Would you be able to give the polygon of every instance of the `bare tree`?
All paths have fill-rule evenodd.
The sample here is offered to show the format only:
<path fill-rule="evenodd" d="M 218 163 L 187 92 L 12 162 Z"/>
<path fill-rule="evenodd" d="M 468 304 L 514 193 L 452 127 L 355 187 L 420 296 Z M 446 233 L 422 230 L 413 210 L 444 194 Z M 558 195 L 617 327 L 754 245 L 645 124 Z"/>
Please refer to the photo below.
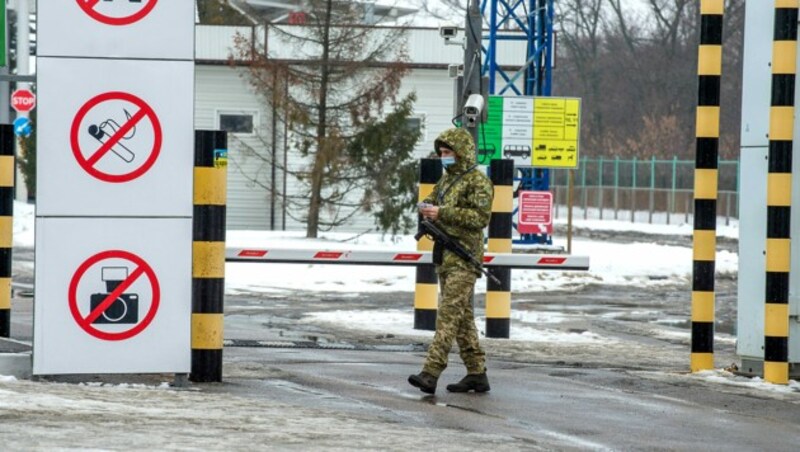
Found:
<path fill-rule="evenodd" d="M 583 97 L 582 141 L 588 154 L 612 154 L 625 157 L 662 155 L 690 158 L 694 148 L 694 112 L 697 100 L 697 52 L 700 18 L 697 3 L 687 0 L 642 0 L 639 8 L 631 8 L 629 3 L 622 0 L 568 0 L 560 3 L 558 38 L 562 46 L 554 79 L 558 94 Z M 728 0 L 723 48 L 725 53 L 722 89 L 722 144 L 723 154 L 731 156 L 730 150 L 738 146 L 738 124 L 740 113 L 741 67 L 741 34 L 744 0 Z"/>
<path fill-rule="evenodd" d="M 567 67 L 565 73 L 572 76 L 560 83 L 558 78 L 555 83 L 557 93 L 561 95 L 577 95 L 576 90 L 591 99 L 602 99 L 602 85 L 605 73 L 602 66 L 604 55 L 603 47 L 604 41 L 604 10 L 605 0 L 567 0 L 558 3 L 558 21 L 559 39 L 566 49 L 566 58 L 561 60 Z M 602 108 L 584 108 L 583 122 L 582 126 L 590 130 L 589 137 L 605 137 L 605 124 Z M 601 141 L 590 140 L 586 144 L 590 147 L 599 147 Z"/>

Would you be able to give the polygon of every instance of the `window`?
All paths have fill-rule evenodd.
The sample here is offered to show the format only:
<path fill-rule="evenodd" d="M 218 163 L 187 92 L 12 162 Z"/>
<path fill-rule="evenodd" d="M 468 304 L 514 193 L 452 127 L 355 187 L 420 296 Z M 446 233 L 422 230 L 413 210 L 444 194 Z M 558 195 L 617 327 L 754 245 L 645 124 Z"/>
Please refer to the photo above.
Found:
<path fill-rule="evenodd" d="M 426 134 L 425 115 L 421 115 L 417 116 L 409 117 L 406 120 L 406 126 L 409 130 L 414 131 L 419 131 L 420 135 L 420 142 L 426 141 Z"/>
<path fill-rule="evenodd" d="M 245 134 L 254 134 L 255 117 L 255 113 L 218 113 L 219 123 L 219 129 L 230 133 Z"/>

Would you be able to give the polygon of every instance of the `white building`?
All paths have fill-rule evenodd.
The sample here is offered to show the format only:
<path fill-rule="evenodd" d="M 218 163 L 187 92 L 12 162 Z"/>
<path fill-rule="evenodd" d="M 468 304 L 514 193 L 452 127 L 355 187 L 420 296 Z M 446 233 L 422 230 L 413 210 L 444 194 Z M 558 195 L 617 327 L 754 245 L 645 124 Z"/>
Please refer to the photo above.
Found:
<path fill-rule="evenodd" d="M 240 71 L 228 64 L 236 33 L 255 37 L 255 42 L 266 43 L 275 38 L 263 27 L 243 27 L 198 25 L 196 35 L 196 84 L 195 129 L 236 129 L 229 136 L 227 228 L 232 229 L 268 229 L 305 230 L 305 224 L 294 220 L 284 212 L 283 195 L 292 192 L 294 186 L 291 176 L 285 178 L 280 167 L 246 152 L 248 146 L 258 149 L 276 149 L 279 163 L 285 158 L 289 166 L 302 164 L 298 156 L 284 140 L 280 124 L 273 142 L 271 113 L 268 106 L 257 97 Z M 452 125 L 454 92 L 453 81 L 448 74 L 448 65 L 463 63 L 463 51 L 460 46 L 446 45 L 436 28 L 410 28 L 407 34 L 411 72 L 405 79 L 401 88 L 400 97 L 412 91 L 416 92 L 417 98 L 413 113 L 422 129 L 422 138 L 416 149 L 416 156 L 420 158 L 429 155 L 433 148 L 433 141 L 440 131 Z M 524 63 L 526 49 L 524 42 L 507 42 L 498 48 L 500 64 L 518 67 Z M 337 229 L 362 232 L 374 227 L 373 216 L 366 214 L 357 217 L 345 227 Z"/>

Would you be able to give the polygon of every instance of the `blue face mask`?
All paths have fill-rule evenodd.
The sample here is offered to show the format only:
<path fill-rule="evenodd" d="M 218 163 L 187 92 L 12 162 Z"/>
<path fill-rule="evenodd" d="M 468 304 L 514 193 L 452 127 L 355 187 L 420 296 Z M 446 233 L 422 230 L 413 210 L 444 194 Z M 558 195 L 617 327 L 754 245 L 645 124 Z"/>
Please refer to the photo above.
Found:
<path fill-rule="evenodd" d="M 442 157 L 441 156 L 440 161 L 442 165 L 445 169 L 454 164 L 456 160 L 454 156 L 449 156 L 447 157 Z"/>

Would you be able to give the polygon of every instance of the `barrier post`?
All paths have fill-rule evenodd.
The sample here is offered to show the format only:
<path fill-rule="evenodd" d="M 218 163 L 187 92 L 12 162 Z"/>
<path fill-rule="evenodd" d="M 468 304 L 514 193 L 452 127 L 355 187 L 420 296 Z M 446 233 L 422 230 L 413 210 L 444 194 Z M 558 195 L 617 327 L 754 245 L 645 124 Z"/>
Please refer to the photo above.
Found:
<path fill-rule="evenodd" d="M 693 273 L 691 304 L 691 319 L 692 323 L 690 369 L 695 372 L 714 368 L 714 359 L 715 279 L 716 225 L 718 186 L 718 155 L 720 112 L 720 86 L 722 62 L 722 33 L 724 0 L 701 0 L 701 32 L 698 53 L 698 103 L 696 117 L 696 155 L 694 189 Z"/>
<path fill-rule="evenodd" d="M 192 352 L 190 380 L 196 382 L 222 382 L 222 375 L 225 247 L 226 197 L 226 162 L 221 159 L 223 153 L 227 158 L 227 133 L 219 131 L 195 131 L 195 147 L 193 233 L 192 294 Z"/>
<path fill-rule="evenodd" d="M 12 125 L 2 124 L 0 128 L 0 337 L 10 337 L 12 256 L 13 212 L 15 165 L 14 151 L 15 137 Z"/>
<path fill-rule="evenodd" d="M 797 60 L 798 18 L 799 0 L 775 0 L 774 40 L 772 52 L 772 73 L 768 160 L 767 195 L 766 278 L 764 332 L 764 379 L 771 383 L 788 384 L 789 373 L 788 354 L 790 276 L 791 258 L 791 239 L 792 167 L 795 91 Z"/>
<path fill-rule="evenodd" d="M 495 253 L 512 253 L 513 178 L 514 172 L 514 160 L 506 159 L 491 160 L 490 170 L 492 182 L 494 186 L 494 195 L 491 218 L 488 232 L 488 251 Z M 500 280 L 501 284 L 497 284 L 487 278 L 486 309 L 486 337 L 495 338 L 510 338 L 511 288 L 511 269 L 506 267 L 495 267 L 488 270 Z"/>
<path fill-rule="evenodd" d="M 434 265 L 417 265 L 416 270 L 416 279 L 414 303 L 414 329 L 435 331 L 438 303 L 438 279 Z M 418 197 L 419 202 L 425 199 L 433 190 L 434 186 L 442 174 L 442 167 L 439 159 L 422 158 L 420 162 Z M 426 236 L 421 238 L 417 244 L 417 251 L 433 251 L 433 242 Z M 418 223 L 422 216 L 418 213 Z"/>

